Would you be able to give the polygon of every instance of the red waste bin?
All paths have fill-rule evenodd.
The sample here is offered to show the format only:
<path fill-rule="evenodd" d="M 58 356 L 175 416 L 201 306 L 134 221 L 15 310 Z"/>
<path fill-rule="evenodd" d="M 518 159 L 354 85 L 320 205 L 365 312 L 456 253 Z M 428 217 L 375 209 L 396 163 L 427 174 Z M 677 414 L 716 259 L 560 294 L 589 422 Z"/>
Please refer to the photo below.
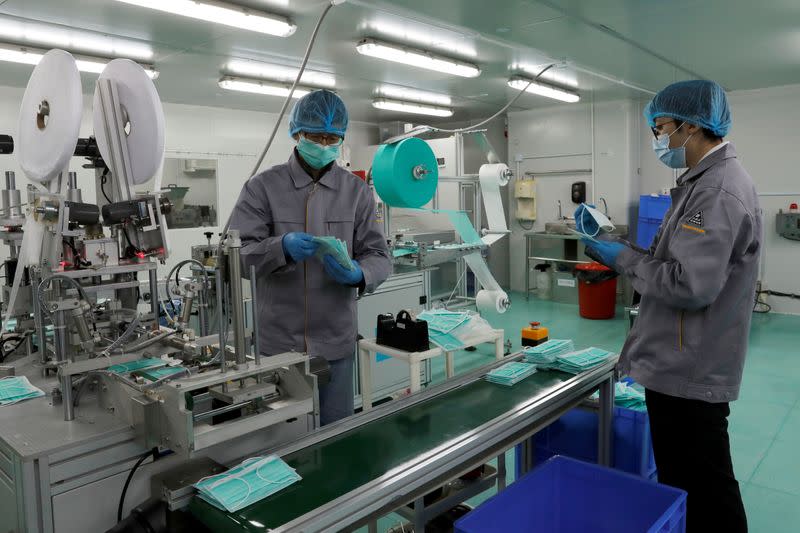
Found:
<path fill-rule="evenodd" d="M 615 315 L 617 279 L 618 274 L 611 269 L 601 264 L 595 262 L 588 264 L 583 264 L 576 266 L 579 294 L 579 313 L 581 317 L 589 319 L 612 319 Z"/>

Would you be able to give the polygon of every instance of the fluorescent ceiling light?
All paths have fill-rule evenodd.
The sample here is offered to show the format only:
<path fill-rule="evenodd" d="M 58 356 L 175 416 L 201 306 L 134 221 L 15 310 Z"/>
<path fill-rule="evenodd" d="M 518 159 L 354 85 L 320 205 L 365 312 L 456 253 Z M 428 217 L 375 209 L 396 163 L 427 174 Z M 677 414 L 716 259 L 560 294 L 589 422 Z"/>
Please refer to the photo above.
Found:
<path fill-rule="evenodd" d="M 233 74 L 259 78 L 263 78 L 289 84 L 293 83 L 297 76 L 299 69 L 285 66 L 245 60 L 230 60 L 226 66 L 226 70 Z M 331 74 L 305 69 L 300 81 L 307 85 L 328 88 L 334 88 L 336 84 L 335 77 Z"/>
<path fill-rule="evenodd" d="M 256 80 L 246 80 L 229 77 L 225 77 L 218 81 L 219 87 L 228 90 L 268 95 L 272 96 L 287 97 L 289 93 L 291 86 L 287 85 L 268 83 Z M 309 93 L 311 89 L 305 88 L 297 87 L 291 96 L 297 100 Z"/>
<path fill-rule="evenodd" d="M 365 39 L 356 44 L 357 51 L 363 55 L 374 57 L 436 71 L 466 77 L 477 77 L 481 71 L 476 65 L 437 55 L 427 51 L 385 43 L 371 39 Z"/>
<path fill-rule="evenodd" d="M 375 99 L 372 104 L 374 108 L 383 110 L 403 112 L 406 113 L 427 115 L 441 117 L 449 117 L 453 115 L 452 109 L 432 106 L 409 102 L 403 102 L 394 100 L 380 99 Z"/>
<path fill-rule="evenodd" d="M 508 86 L 518 90 L 522 90 L 530 84 L 526 91 L 530 93 L 569 103 L 577 103 L 580 99 L 578 94 L 551 86 L 540 82 L 531 82 L 531 80 L 519 77 L 514 77 L 508 81 Z"/>
<path fill-rule="evenodd" d="M 403 43 L 460 57 L 474 58 L 478 55 L 474 42 L 475 36 L 449 30 L 445 28 L 410 21 L 388 20 L 368 21 L 360 25 L 359 29 L 362 33 L 377 37 L 384 37 L 390 41 Z"/>
<path fill-rule="evenodd" d="M 571 88 L 578 88 L 579 84 L 575 73 L 562 65 L 558 65 L 549 69 L 542 74 L 538 80 L 547 83 L 551 83 L 560 86 Z M 541 71 L 551 63 L 544 63 L 539 65 L 523 64 L 515 64 L 511 65 L 511 71 L 519 73 L 532 79 L 536 77 Z"/>
<path fill-rule="evenodd" d="M 32 65 L 37 65 L 46 52 L 45 50 L 23 47 L 16 47 L 9 45 L 0 44 L 0 61 L 12 62 L 16 63 Z M 105 67 L 110 60 L 108 59 L 89 57 L 73 54 L 78 70 L 82 72 L 98 74 L 102 72 Z M 152 67 L 147 65 L 141 65 L 147 74 L 151 79 L 155 79 L 159 76 L 159 72 Z"/>
<path fill-rule="evenodd" d="M 125 3 L 201 20 L 262 33 L 284 37 L 292 35 L 297 27 L 286 18 L 260 11 L 245 9 L 228 3 L 211 0 L 198 1 L 194 0 L 116 0 Z"/>
<path fill-rule="evenodd" d="M 124 57 L 140 60 L 150 60 L 153 56 L 153 50 L 148 44 L 97 33 L 49 24 L 20 20 L 10 17 L 0 17 L 0 39 L 43 48 L 55 47 L 108 57 Z"/>
<path fill-rule="evenodd" d="M 401 87 L 386 85 L 379 87 L 377 92 L 382 95 L 393 99 L 419 102 L 431 104 L 448 106 L 452 104 L 451 96 L 432 93 Z"/>

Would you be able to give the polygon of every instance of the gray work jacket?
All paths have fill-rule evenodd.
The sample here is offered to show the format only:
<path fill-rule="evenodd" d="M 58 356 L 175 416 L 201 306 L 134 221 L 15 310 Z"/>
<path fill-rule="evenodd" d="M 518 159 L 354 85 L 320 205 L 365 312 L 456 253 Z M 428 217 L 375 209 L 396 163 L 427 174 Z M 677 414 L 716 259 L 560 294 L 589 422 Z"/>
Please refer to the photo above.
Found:
<path fill-rule="evenodd" d="M 631 278 L 634 289 L 642 295 L 639 315 L 625 343 L 618 368 L 646 387 L 663 394 L 712 402 L 727 402 L 738 398 L 749 335 L 761 247 L 762 223 L 757 194 L 752 180 L 739 161 L 733 146 L 729 144 L 708 156 L 678 179 L 677 187 L 671 190 L 672 204 L 649 252 L 627 248 L 617 257 L 616 269 Z"/>
<path fill-rule="evenodd" d="M 334 236 L 346 242 L 352 257 L 358 261 L 364 272 L 364 292 L 372 292 L 391 274 L 392 268 L 386 241 L 381 225 L 377 222 L 374 196 L 368 184 L 335 163 L 315 184 L 293 153 L 288 162 L 271 168 L 248 179 L 232 212 L 231 228 L 239 230 L 242 241 L 242 262 L 246 274 L 252 264 L 257 270 L 258 322 L 261 352 L 268 355 L 294 350 L 334 360 L 354 355 L 357 334 L 357 288 L 341 285 L 327 275 L 320 260 L 314 257 L 297 264 L 286 258 L 282 245 L 282 237 L 288 232 L 304 232 L 318 236 Z"/>

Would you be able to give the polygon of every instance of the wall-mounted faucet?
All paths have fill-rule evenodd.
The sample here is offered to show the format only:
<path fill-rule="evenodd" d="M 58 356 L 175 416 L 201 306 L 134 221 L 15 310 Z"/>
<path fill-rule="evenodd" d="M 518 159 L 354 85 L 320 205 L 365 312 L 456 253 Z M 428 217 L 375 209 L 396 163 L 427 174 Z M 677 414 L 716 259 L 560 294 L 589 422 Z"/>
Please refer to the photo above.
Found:
<path fill-rule="evenodd" d="M 599 199 L 600 202 L 601 200 L 604 206 L 604 213 L 608 218 L 608 207 L 605 198 L 601 197 Z"/>
<path fill-rule="evenodd" d="M 558 208 L 558 220 L 564 220 L 564 217 L 562 211 L 562 205 L 561 200 L 557 200 Z"/>

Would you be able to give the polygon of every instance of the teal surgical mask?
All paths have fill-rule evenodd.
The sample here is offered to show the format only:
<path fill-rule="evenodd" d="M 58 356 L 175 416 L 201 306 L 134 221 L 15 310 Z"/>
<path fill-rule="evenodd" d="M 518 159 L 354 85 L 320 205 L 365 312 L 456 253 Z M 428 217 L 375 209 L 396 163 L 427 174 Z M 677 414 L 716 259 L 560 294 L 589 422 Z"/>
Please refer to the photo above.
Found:
<path fill-rule="evenodd" d="M 679 169 L 687 167 L 685 150 L 685 146 L 693 134 L 688 137 L 681 147 L 673 148 L 669 148 L 670 137 L 680 129 L 685 123 L 682 124 L 670 134 L 663 134 L 652 140 L 652 146 L 655 153 L 661 162 L 670 168 Z"/>
<path fill-rule="evenodd" d="M 298 474 L 277 456 L 272 455 L 267 457 L 258 457 L 247 459 L 237 466 L 223 473 L 205 478 L 194 485 L 202 499 L 218 508 L 231 512 L 237 511 L 288 487 L 302 478 Z"/>
<path fill-rule="evenodd" d="M 13 404 L 27 399 L 44 396 L 44 392 L 32 385 L 26 377 L 22 376 L 11 376 L 0 379 L 0 406 Z"/>
<path fill-rule="evenodd" d="M 339 157 L 342 141 L 334 145 L 324 145 L 313 142 L 301 135 L 298 141 L 297 148 L 304 161 L 314 169 L 320 169 L 334 161 Z"/>

